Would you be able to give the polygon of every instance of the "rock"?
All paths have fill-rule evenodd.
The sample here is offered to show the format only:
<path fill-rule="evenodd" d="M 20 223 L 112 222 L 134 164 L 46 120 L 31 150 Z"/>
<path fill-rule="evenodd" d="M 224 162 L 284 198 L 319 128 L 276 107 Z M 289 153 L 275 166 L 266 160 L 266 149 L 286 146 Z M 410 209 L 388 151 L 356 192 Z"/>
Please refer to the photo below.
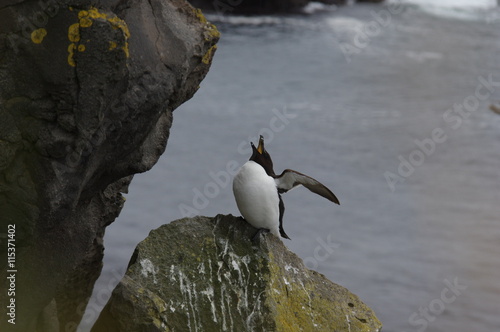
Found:
<path fill-rule="evenodd" d="M 272 0 L 262 1 L 228 0 L 189 0 L 192 5 L 207 11 L 214 12 L 218 14 L 264 14 L 287 13 L 300 11 L 304 7 L 309 4 L 312 0 Z M 318 2 L 330 5 L 338 5 L 345 4 L 347 0 L 319 0 Z"/>
<path fill-rule="evenodd" d="M 241 219 L 231 216 L 218 215 L 214 218 L 204 217 L 187 218 L 175 221 L 150 232 L 149 236 L 137 246 L 125 275 L 116 288 L 91 332 L 146 331 L 365 331 L 380 331 L 381 324 L 372 310 L 346 289 L 333 283 L 321 274 L 307 269 L 301 259 L 287 249 L 281 240 L 271 234 L 261 235 L 253 244 L 250 239 L 257 230 Z"/>
<path fill-rule="evenodd" d="M 165 149 L 172 120 L 172 111 L 194 94 L 209 68 L 219 35 L 215 27 L 207 22 L 201 13 L 182 0 L 163 1 L 109 0 L 7 0 L 0 4 L 0 223 L 1 290 L 8 289 L 11 285 L 6 278 L 6 270 L 15 270 L 15 295 L 0 291 L 0 331 L 74 331 L 80 320 L 96 279 L 100 274 L 103 251 L 102 239 L 105 229 L 118 215 L 124 203 L 121 193 L 126 191 L 133 174 L 151 169 Z M 15 325 L 7 322 L 5 310 L 11 299 L 15 300 Z M 15 257 L 7 268 L 7 238 L 15 245 Z"/>

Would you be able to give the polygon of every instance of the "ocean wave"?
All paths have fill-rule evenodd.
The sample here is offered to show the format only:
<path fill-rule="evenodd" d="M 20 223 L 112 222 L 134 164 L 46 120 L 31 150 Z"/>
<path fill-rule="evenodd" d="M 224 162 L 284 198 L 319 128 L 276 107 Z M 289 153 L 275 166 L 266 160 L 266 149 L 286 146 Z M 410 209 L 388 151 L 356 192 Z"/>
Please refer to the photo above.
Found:
<path fill-rule="evenodd" d="M 438 2 L 433 0 L 390 0 L 387 2 L 392 3 L 413 4 L 426 7 L 430 6 L 432 7 L 447 8 L 480 8 L 487 9 L 492 8 L 497 6 L 497 0 L 478 0 L 474 1 L 466 0 L 443 0 Z"/>
<path fill-rule="evenodd" d="M 308 3 L 302 10 L 303 13 L 308 14 L 313 14 L 321 12 L 330 12 L 334 11 L 338 9 L 338 6 L 334 5 L 335 4 L 329 5 L 318 2 L 311 1 L 313 2 Z"/>
<path fill-rule="evenodd" d="M 256 26 L 269 25 L 279 25 L 284 23 L 285 17 L 278 16 L 264 15 L 254 16 L 232 15 L 210 14 L 205 14 L 205 16 L 210 22 L 215 23 L 222 23 L 232 25 Z"/>
<path fill-rule="evenodd" d="M 395 4 L 399 3 L 405 5 L 415 6 L 424 11 L 433 15 L 447 18 L 465 20 L 471 20 L 478 21 L 485 20 L 485 15 L 487 21 L 492 12 L 492 10 L 498 14 L 499 9 L 496 0 L 480 0 L 476 1 L 464 0 L 446 0 L 438 2 L 431 0 L 388 0 L 388 4 Z"/>
<path fill-rule="evenodd" d="M 298 13 L 290 15 L 231 15 L 207 13 L 205 15 L 210 22 L 217 23 L 221 23 L 240 26 L 247 26 L 284 25 L 303 25 L 304 19 L 303 21 L 304 16 L 312 15 L 320 13 L 333 12 L 337 10 L 339 6 L 333 5 L 329 5 L 313 1 L 308 4 Z"/>

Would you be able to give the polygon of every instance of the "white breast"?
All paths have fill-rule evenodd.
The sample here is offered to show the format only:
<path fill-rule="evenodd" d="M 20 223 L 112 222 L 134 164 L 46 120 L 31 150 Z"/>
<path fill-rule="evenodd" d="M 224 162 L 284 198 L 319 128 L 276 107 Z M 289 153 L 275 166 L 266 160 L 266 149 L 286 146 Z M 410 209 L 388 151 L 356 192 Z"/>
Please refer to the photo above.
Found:
<path fill-rule="evenodd" d="M 280 237 L 279 228 L 279 198 L 276 184 L 273 178 L 267 175 L 265 171 L 260 165 L 253 161 L 249 161 L 240 168 L 233 181 L 233 191 L 238 208 L 245 220 L 255 227 L 269 229 L 275 235 Z"/>

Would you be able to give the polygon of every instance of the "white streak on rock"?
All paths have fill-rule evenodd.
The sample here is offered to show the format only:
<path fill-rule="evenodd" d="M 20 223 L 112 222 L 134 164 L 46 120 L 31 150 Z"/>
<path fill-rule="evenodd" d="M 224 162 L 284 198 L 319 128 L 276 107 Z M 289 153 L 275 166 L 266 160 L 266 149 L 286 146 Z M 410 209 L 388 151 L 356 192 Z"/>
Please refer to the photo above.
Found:
<path fill-rule="evenodd" d="M 211 305 L 211 309 L 213 320 L 216 324 L 218 321 L 216 311 L 216 309 L 214 299 L 214 288 L 210 286 L 205 290 L 200 293 L 206 296 L 207 296 L 208 300 L 209 300 Z"/>
<path fill-rule="evenodd" d="M 157 284 L 156 274 L 157 272 L 151 260 L 147 259 L 142 259 L 141 261 L 140 259 L 141 270 L 141 274 L 147 278 L 151 273 L 153 276 L 153 283 L 156 284 Z"/>

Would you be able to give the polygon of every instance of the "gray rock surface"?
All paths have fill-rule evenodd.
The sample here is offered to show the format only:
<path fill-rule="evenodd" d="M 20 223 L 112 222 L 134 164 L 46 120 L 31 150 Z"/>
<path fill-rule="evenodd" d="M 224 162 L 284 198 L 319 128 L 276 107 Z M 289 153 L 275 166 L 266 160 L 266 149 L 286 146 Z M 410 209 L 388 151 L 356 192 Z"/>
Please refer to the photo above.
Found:
<path fill-rule="evenodd" d="M 0 289 L 0 331 L 75 331 L 102 265 L 104 229 L 118 216 L 124 202 L 121 192 L 126 191 L 133 174 L 146 171 L 154 165 L 165 149 L 172 120 L 172 111 L 194 94 L 209 68 L 219 34 L 214 26 L 208 23 L 200 12 L 182 0 L 9 0 L 0 2 Z M 15 227 L 15 260 L 7 267 L 7 244 L 9 227 Z M 14 296 L 2 291 L 11 287 L 6 275 L 8 269 L 16 270 Z M 5 309 L 15 299 L 15 325 L 7 322 Z"/>
<path fill-rule="evenodd" d="M 238 217 L 219 215 L 213 218 L 205 217 L 187 218 L 175 221 L 150 232 L 149 236 L 137 246 L 125 275 L 118 285 L 93 328 L 92 332 L 145 331 L 348 331 L 380 331 L 381 325 L 373 312 L 356 296 L 344 288 L 330 281 L 321 274 L 307 269 L 300 258 L 288 250 L 280 239 L 271 234 L 262 234 L 254 243 L 250 239 L 257 230 Z"/>

